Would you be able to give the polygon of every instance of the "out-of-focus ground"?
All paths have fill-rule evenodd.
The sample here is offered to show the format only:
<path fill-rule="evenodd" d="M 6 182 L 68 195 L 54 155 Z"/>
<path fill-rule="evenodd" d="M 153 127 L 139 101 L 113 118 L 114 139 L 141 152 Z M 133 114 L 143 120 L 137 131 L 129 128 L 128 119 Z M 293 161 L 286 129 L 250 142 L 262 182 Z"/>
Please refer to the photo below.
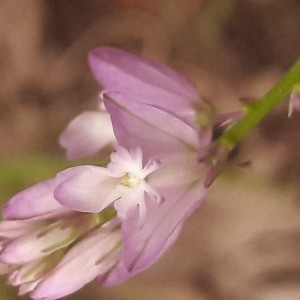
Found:
<path fill-rule="evenodd" d="M 167 63 L 185 74 L 196 83 L 201 95 L 214 104 L 220 113 L 239 109 L 239 98 L 246 97 L 258 98 L 266 92 L 296 60 L 300 52 L 300 0 L 113 0 L 48 0 L 1 0 L 0 5 L 0 197 L 2 202 L 19 189 L 50 176 L 68 164 L 56 142 L 60 132 L 71 118 L 82 111 L 96 107 L 99 88 L 89 71 L 87 64 L 87 54 L 90 49 L 102 45 L 117 46 L 153 60 Z M 296 112 L 292 118 L 287 118 L 287 102 L 274 111 L 240 146 L 238 153 L 225 172 L 212 186 L 208 199 L 187 223 L 177 243 L 156 265 L 119 287 L 104 289 L 94 283 L 66 299 L 142 300 L 295 300 L 300 299 L 300 134 L 300 116 Z M 0 300 L 17 299 L 15 290 L 6 288 L 2 283 Z M 243 168 L 238 164 L 251 159 L 251 165 Z"/>

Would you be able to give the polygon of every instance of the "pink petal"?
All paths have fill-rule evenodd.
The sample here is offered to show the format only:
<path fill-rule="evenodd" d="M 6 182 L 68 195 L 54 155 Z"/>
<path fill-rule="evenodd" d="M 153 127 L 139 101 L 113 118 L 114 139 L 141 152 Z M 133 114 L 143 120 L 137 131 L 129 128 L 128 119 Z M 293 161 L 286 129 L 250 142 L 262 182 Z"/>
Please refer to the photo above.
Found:
<path fill-rule="evenodd" d="M 159 107 L 163 107 L 171 110 L 176 113 L 188 110 L 192 107 L 193 102 L 199 102 L 199 98 L 196 90 L 193 84 L 185 78 L 170 68 L 162 64 L 154 63 L 148 61 L 134 55 L 118 49 L 110 48 L 98 48 L 90 52 L 89 59 L 90 65 L 96 79 L 103 85 L 106 90 L 113 90 L 122 92 L 131 95 L 135 95 L 139 102 L 151 104 Z"/>
<path fill-rule="evenodd" d="M 117 214 L 120 219 L 125 219 L 130 211 L 135 209 L 137 207 L 139 208 L 139 212 L 142 223 L 144 218 L 143 216 L 143 212 L 141 206 L 145 202 L 144 197 L 145 191 L 143 187 L 141 186 L 133 187 L 129 187 L 121 186 L 117 189 L 120 191 L 120 195 L 122 195 L 119 199 L 114 202 L 114 206 L 117 211 Z"/>
<path fill-rule="evenodd" d="M 69 210 L 62 206 L 54 199 L 53 195 L 53 191 L 55 184 L 55 179 L 50 179 L 32 186 L 20 192 L 10 199 L 8 203 L 3 207 L 3 218 L 7 220 L 20 220 L 24 219 L 35 218 L 40 219 L 58 215 L 64 213 L 69 212 Z"/>
<path fill-rule="evenodd" d="M 148 267 L 163 255 L 166 250 L 175 242 L 181 230 L 182 226 L 182 224 L 178 224 L 176 228 L 165 242 L 164 246 L 160 249 L 160 252 L 156 253 L 156 257 L 142 269 L 134 269 L 129 272 L 127 268 L 125 267 L 124 262 L 123 260 L 120 260 L 118 264 L 107 274 L 103 276 L 98 277 L 99 283 L 100 281 L 103 286 L 110 287 L 115 286 L 120 284 L 132 277 L 143 270 L 144 269 Z"/>
<path fill-rule="evenodd" d="M 197 158 L 198 154 L 194 151 L 176 152 L 172 151 L 163 160 L 160 166 L 161 167 L 147 177 L 147 181 L 155 190 L 166 187 L 179 186 L 187 186 L 194 182 L 201 181 L 203 182 L 206 177 L 209 167 L 202 163 L 198 163 Z"/>
<path fill-rule="evenodd" d="M 73 247 L 71 249 L 53 271 L 42 281 L 31 295 L 32 299 L 58 299 L 74 292 L 78 290 L 101 274 L 106 273 L 110 268 L 114 266 L 117 260 L 118 254 L 113 252 L 113 250 L 119 242 L 120 236 L 118 231 L 105 230 L 102 227 L 84 239 Z"/>
<path fill-rule="evenodd" d="M 104 97 L 105 104 L 111 116 L 116 137 L 119 143 L 129 149 L 138 147 L 142 147 L 143 152 L 145 159 L 151 157 L 156 158 L 157 155 L 161 160 L 161 155 L 166 155 L 171 152 L 176 151 L 185 151 L 192 148 L 197 148 L 198 144 L 198 136 L 195 130 L 180 119 L 156 107 L 144 104 L 136 103 L 127 103 L 126 105 L 117 99 L 117 97 L 112 98 L 108 97 Z"/>
<path fill-rule="evenodd" d="M 110 176 L 109 172 L 106 168 L 91 166 L 81 166 L 77 167 L 71 168 L 57 174 L 57 186 L 54 193 L 57 200 L 63 205 L 71 209 L 83 212 L 89 212 L 93 213 L 101 211 L 119 197 L 115 193 L 115 188 L 118 183 L 117 179 Z"/>
<path fill-rule="evenodd" d="M 30 283 L 33 281 L 37 281 L 41 276 L 41 264 L 42 264 L 41 260 L 36 260 L 38 261 L 34 261 L 30 262 L 18 267 L 15 271 L 10 274 L 9 279 L 9 283 L 14 286 Z"/>
<path fill-rule="evenodd" d="M 108 113 L 99 111 L 87 111 L 89 112 L 84 112 L 75 118 L 69 123 L 67 127 L 60 136 L 59 141 L 60 145 L 66 150 L 68 158 L 73 159 L 82 157 L 89 156 L 96 154 L 104 147 L 115 143 L 115 138 L 112 127 L 111 121 Z"/>
<path fill-rule="evenodd" d="M 71 242 L 74 237 L 74 229 L 69 226 L 62 226 L 63 222 L 57 222 L 57 224 L 53 223 L 53 224 L 47 227 L 45 226 L 30 232 L 15 239 L 6 245 L 0 254 L 0 260 L 6 263 L 13 264 L 22 264 L 30 262 L 41 258 L 46 256 L 55 251 L 65 246 Z"/>
<path fill-rule="evenodd" d="M 43 222 L 36 221 L 20 220 L 15 220 L 17 221 L 11 220 L 4 220 L 0 222 L 0 237 L 9 238 L 9 239 L 13 239 L 26 234 L 27 233 L 33 230 L 33 229 L 43 225 Z"/>
<path fill-rule="evenodd" d="M 162 254 L 176 238 L 178 232 L 183 222 L 201 203 L 206 194 L 206 190 L 202 183 L 206 175 L 207 170 L 205 166 L 197 163 L 197 154 L 193 152 L 175 153 L 171 153 L 166 157 L 157 171 L 149 176 L 148 183 L 164 198 L 164 202 L 160 206 L 152 201 L 146 201 L 147 209 L 146 219 L 143 226 L 140 226 L 139 221 L 138 211 L 136 211 L 123 222 L 123 237 L 124 245 L 123 249 L 125 266 L 131 272 L 139 272 L 157 260 Z"/>
<path fill-rule="evenodd" d="M 40 282 L 41 280 L 40 278 L 39 280 L 35 280 L 35 281 L 24 284 L 21 285 L 19 289 L 18 295 L 21 296 L 26 294 L 34 290 Z M 45 300 L 47 299 L 42 299 Z M 50 300 L 49 298 L 48 300 Z"/>
<path fill-rule="evenodd" d="M 159 177 L 162 181 L 161 187 L 154 186 L 159 193 L 165 199 L 164 203 L 159 206 L 150 201 L 147 202 L 147 216 L 143 227 L 139 226 L 138 215 L 136 211 L 123 222 L 123 244 L 124 262 L 126 267 L 130 272 L 134 272 L 142 270 L 158 259 L 161 254 L 166 250 L 166 242 L 170 239 L 173 243 L 174 233 L 183 222 L 201 203 L 206 194 L 206 190 L 200 181 L 192 181 L 188 184 L 163 185 L 163 178 Z"/>
<path fill-rule="evenodd" d="M 112 270 L 106 274 L 101 274 L 101 275 L 97 277 L 97 281 L 98 281 L 104 286 L 109 287 L 117 285 L 122 283 L 127 280 L 131 277 L 135 275 L 133 272 L 129 273 L 127 269 L 126 269 L 124 265 L 123 260 L 120 259 L 120 260 Z"/>

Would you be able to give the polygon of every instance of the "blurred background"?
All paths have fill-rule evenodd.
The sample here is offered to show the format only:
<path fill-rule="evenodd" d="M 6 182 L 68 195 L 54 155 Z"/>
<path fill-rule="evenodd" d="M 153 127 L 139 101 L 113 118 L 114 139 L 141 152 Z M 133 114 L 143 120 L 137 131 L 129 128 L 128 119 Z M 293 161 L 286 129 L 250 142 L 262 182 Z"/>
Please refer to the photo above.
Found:
<path fill-rule="evenodd" d="M 39 181 L 52 176 L 63 168 L 80 162 L 68 162 L 57 143 L 58 135 L 73 117 L 84 110 L 96 108 L 99 89 L 87 66 L 87 54 L 90 49 L 100 46 L 115 46 L 138 54 L 154 61 L 165 62 L 194 81 L 201 95 L 215 106 L 219 113 L 240 109 L 239 99 L 244 97 L 259 98 L 274 85 L 300 55 L 300 0 L 84 0 L 0 0 L 0 199 L 2 204 L 17 191 Z M 288 103 L 284 103 L 262 122 L 240 145 L 226 170 L 212 186 L 208 199 L 187 223 L 177 243 L 156 265 L 119 287 L 106 289 L 94 283 L 66 299 L 142 300 L 283 300 L 300 300 L 300 135 L 300 117 L 296 112 L 292 118 L 287 118 Z M 16 290 L 7 286 L 5 278 L 1 280 L 0 300 L 18 299 Z"/>

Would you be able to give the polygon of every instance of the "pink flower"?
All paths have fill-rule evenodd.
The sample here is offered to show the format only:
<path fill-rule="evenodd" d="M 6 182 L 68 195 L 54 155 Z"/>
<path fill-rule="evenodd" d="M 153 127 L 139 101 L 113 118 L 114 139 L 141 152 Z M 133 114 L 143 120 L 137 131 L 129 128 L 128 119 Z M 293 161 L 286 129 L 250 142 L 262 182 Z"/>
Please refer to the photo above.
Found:
<path fill-rule="evenodd" d="M 117 143 L 129 153 L 135 149 L 141 149 L 143 156 L 143 167 L 150 161 L 160 161 L 160 166 L 154 172 L 147 174 L 145 179 L 147 184 L 164 202 L 159 205 L 144 188 L 135 189 L 136 193 L 129 186 L 131 197 L 124 197 L 114 191 L 125 188 L 120 183 L 124 177 L 120 177 L 112 184 L 115 179 L 109 171 L 98 167 L 77 167 L 86 169 L 69 170 L 65 173 L 66 179 L 58 188 L 55 193 L 56 199 L 64 206 L 80 211 L 98 212 L 112 202 L 122 220 L 122 236 L 124 264 L 128 272 L 137 272 L 154 263 L 176 238 L 183 223 L 201 203 L 206 193 L 206 188 L 202 185 L 207 171 L 206 164 L 198 162 L 198 157 L 208 146 L 211 140 L 211 129 L 202 127 L 197 124 L 198 110 L 205 105 L 199 97 L 193 84 L 174 71 L 165 66 L 154 64 L 120 50 L 109 48 L 99 48 L 90 53 L 90 64 L 96 78 L 104 86 L 103 101 L 110 116 Z M 124 205 L 128 205 L 128 209 L 124 209 Z M 125 174 L 132 174 L 128 170 Z M 71 175 L 74 170 L 76 175 Z"/>
<path fill-rule="evenodd" d="M 120 50 L 109 48 L 100 48 L 91 52 L 90 63 L 96 78 L 105 88 L 102 98 L 106 110 L 82 113 L 70 123 L 60 138 L 60 142 L 67 151 L 68 157 L 73 158 L 97 154 L 105 145 L 117 145 L 111 156 L 111 161 L 106 167 L 94 166 L 78 166 L 58 173 L 56 177 L 27 189 L 13 197 L 3 209 L 4 219 L 0 224 L 1 247 L 0 258 L 3 273 L 10 273 L 9 279 L 11 284 L 20 286 L 20 295 L 28 292 L 33 299 L 57 299 L 74 292 L 95 278 L 104 285 L 111 286 L 122 282 L 153 264 L 176 240 L 185 221 L 199 206 L 205 197 L 207 190 L 203 184 L 207 171 L 207 165 L 199 160 L 211 142 L 211 128 L 199 126 L 199 115 L 204 104 L 193 85 L 189 81 L 166 66 L 151 63 Z"/>
<path fill-rule="evenodd" d="M 53 189 L 55 185 L 55 180 L 48 180 L 31 187 L 14 196 L 3 209 L 4 220 L 0 224 L 0 234 L 1 238 L 0 245 L 0 274 L 9 274 L 9 283 L 15 286 L 19 286 L 19 295 L 29 293 L 32 299 L 47 299 L 51 300 L 58 299 L 76 291 L 97 277 L 102 282 L 106 282 L 106 277 L 110 276 L 114 268 L 120 269 L 122 263 L 120 222 L 116 219 L 114 211 L 108 209 L 100 214 L 89 214 L 75 212 L 60 205 L 53 197 Z M 124 270 L 122 274 L 122 280 L 129 278 L 130 274 Z"/>
<path fill-rule="evenodd" d="M 181 153 L 173 154 L 164 159 L 164 163 L 160 165 L 155 161 L 150 159 L 143 164 L 141 151 L 129 151 L 120 147 L 112 156 L 112 161 L 107 168 L 92 166 L 80 166 L 65 170 L 57 175 L 57 185 L 54 191 L 55 198 L 63 205 L 72 209 L 84 212 L 97 213 L 113 204 L 122 222 L 122 232 L 123 258 L 124 264 L 130 274 L 134 274 L 144 269 L 156 261 L 177 236 L 183 222 L 200 204 L 207 190 L 202 186 L 199 174 L 201 170 L 195 162 L 196 153 L 192 153 L 183 157 Z M 119 277 L 119 281 L 124 280 Z"/>
<path fill-rule="evenodd" d="M 141 150 L 130 151 L 119 147 L 111 156 L 111 162 L 107 167 L 81 166 L 68 169 L 58 174 L 56 178 L 39 183 L 15 195 L 3 208 L 4 219 L 0 224 L 0 274 L 9 274 L 9 283 L 19 287 L 19 295 L 29 293 L 31 298 L 55 300 L 74 292 L 96 278 L 103 285 L 110 286 L 121 283 L 147 267 L 163 254 L 176 239 L 182 226 L 180 220 L 170 232 L 169 226 L 174 226 L 168 212 L 174 210 L 172 217 L 178 218 L 175 207 L 169 204 L 165 207 L 160 196 L 151 184 L 156 181 L 160 181 L 160 175 L 169 182 L 181 177 L 177 172 L 168 176 L 163 176 L 167 170 L 161 169 L 159 163 L 150 159 L 144 164 Z M 137 249 L 132 248 L 130 237 L 133 237 L 125 231 L 131 228 L 121 228 L 124 220 L 132 220 L 135 231 L 137 225 L 142 235 L 135 241 Z M 150 229 L 154 235 L 160 234 L 159 244 L 153 257 L 152 250 L 144 243 Z M 137 265 L 128 265 L 136 255 L 136 251 L 146 257 L 147 261 L 143 260 L 143 265 L 139 260 Z M 87 205 L 89 213 L 76 212 L 71 206 L 79 207 L 83 212 L 82 205 Z M 59 204 L 54 196 L 63 202 L 72 199 L 68 208 Z M 104 206 L 102 199 L 111 199 Z M 154 176 L 157 171 L 161 172 L 158 177 Z M 111 204 L 115 205 L 116 211 L 112 208 Z M 161 211 L 156 209 L 162 205 Z M 139 247 L 145 248 L 143 253 Z M 176 200 L 178 195 L 173 195 Z M 153 224 L 158 228 L 152 228 Z"/>

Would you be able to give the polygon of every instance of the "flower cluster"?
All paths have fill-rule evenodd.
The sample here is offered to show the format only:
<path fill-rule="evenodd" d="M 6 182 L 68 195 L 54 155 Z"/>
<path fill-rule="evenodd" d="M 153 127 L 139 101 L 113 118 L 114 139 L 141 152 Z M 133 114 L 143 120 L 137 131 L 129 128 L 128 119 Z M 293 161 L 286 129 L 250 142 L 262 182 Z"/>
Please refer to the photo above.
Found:
<path fill-rule="evenodd" d="M 13 197 L 3 209 L 4 220 L 0 224 L 1 247 L 0 258 L 2 274 L 9 273 L 9 283 L 20 286 L 20 294 L 29 293 L 33 299 L 57 299 L 74 292 L 96 278 L 104 285 L 110 286 L 120 283 L 153 264 L 175 241 L 184 222 L 201 203 L 206 194 L 206 188 L 203 184 L 207 171 L 207 165 L 198 158 L 205 152 L 211 141 L 211 128 L 199 125 L 199 113 L 204 104 L 192 83 L 166 66 L 151 63 L 126 52 L 111 48 L 99 48 L 90 52 L 90 65 L 95 77 L 104 86 L 98 111 L 84 112 L 70 123 L 60 137 L 60 143 L 70 159 L 98 154 L 106 146 L 114 147 L 109 164 L 105 167 L 87 165 L 70 168 L 61 172 L 54 178 L 38 184 L 23 191 Z"/>

